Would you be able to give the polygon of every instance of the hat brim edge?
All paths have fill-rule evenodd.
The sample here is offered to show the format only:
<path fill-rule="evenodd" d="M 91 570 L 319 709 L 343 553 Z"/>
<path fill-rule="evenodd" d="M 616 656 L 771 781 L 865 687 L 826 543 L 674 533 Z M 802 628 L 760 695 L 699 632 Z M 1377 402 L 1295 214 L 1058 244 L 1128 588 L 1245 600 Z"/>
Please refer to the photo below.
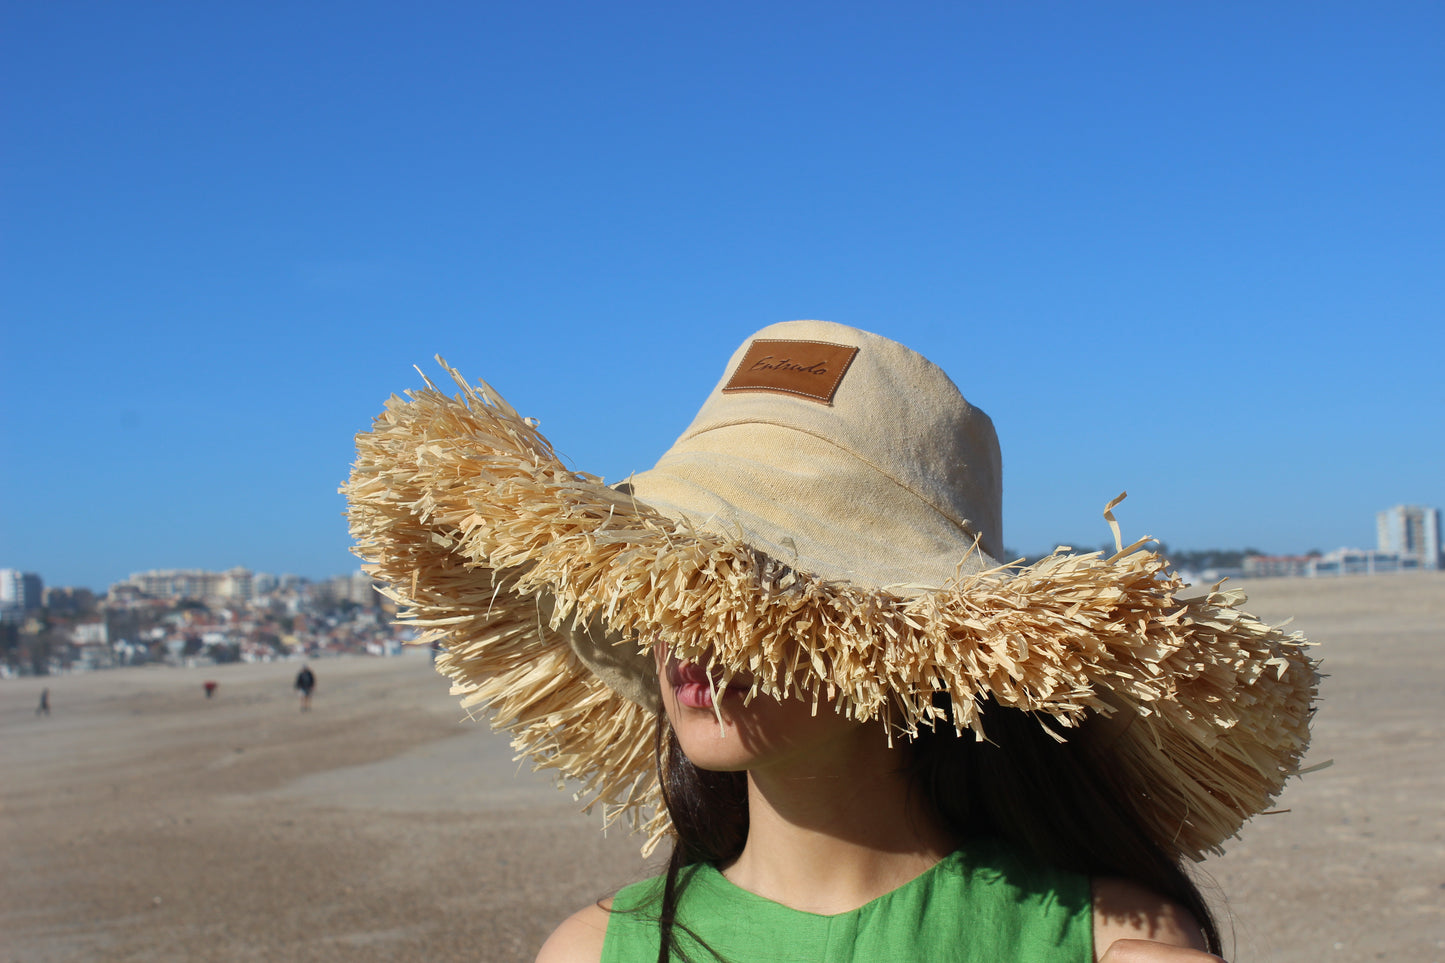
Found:
<path fill-rule="evenodd" d="M 452 371 L 464 394 L 450 398 L 432 386 L 391 401 L 370 432 L 358 436 L 358 461 L 344 490 L 358 553 L 403 608 L 403 619 L 425 631 L 419 642 L 446 640 L 439 664 L 467 705 L 484 705 L 522 756 L 580 782 L 579 798 L 646 827 L 651 843 L 665 830 L 651 759 L 653 715 L 597 680 L 556 629 L 570 621 L 595 619 L 642 651 L 656 639 L 729 672 L 752 674 L 762 694 L 808 698 L 834 692 L 846 710 L 863 719 L 886 714 L 905 729 L 931 723 L 931 693 L 949 692 L 959 726 L 984 727 L 975 710 L 983 696 L 1072 725 L 1091 712 L 1129 714 L 1112 750 L 1157 819 L 1152 832 L 1195 859 L 1216 848 L 1252 814 L 1265 810 L 1297 767 L 1308 742 L 1309 706 L 1319 677 L 1302 641 L 1239 611 L 1237 596 L 1218 593 L 1183 602 L 1180 582 L 1157 555 L 1139 548 L 1112 556 L 1057 554 L 1023 569 L 972 574 L 936 593 L 907 599 L 795 572 L 733 537 L 697 532 L 560 463 L 546 439 L 487 386 L 473 388 Z M 557 600 L 550 614 L 538 606 L 543 594 Z"/>

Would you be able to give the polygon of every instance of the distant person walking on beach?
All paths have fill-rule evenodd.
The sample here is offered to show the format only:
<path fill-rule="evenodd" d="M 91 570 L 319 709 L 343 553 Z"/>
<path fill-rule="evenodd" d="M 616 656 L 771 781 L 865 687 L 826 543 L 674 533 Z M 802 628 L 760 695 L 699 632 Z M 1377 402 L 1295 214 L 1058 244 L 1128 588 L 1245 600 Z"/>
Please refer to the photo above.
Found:
<path fill-rule="evenodd" d="M 207 699 L 212 698 L 219 683 L 211 680 L 206 680 L 203 684 L 205 695 Z"/>
<path fill-rule="evenodd" d="M 37 715 L 43 714 L 47 716 L 50 715 L 49 696 L 49 692 L 48 687 L 43 689 L 35 713 Z"/>
<path fill-rule="evenodd" d="M 304 665 L 296 678 L 294 687 L 302 692 L 301 711 L 309 711 L 313 691 L 316 685 L 314 673 L 310 670 L 309 665 Z"/>

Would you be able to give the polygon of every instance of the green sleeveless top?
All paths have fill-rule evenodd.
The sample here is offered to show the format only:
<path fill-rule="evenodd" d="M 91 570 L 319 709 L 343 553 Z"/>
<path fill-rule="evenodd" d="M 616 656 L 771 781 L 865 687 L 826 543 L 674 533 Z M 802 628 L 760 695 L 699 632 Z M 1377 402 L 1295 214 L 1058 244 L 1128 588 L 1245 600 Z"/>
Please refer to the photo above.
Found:
<path fill-rule="evenodd" d="M 1089 878 L 1035 864 L 990 841 L 976 841 L 905 885 L 853 911 L 825 916 L 791 909 L 739 888 L 708 863 L 688 867 L 676 917 L 675 944 L 696 963 L 718 959 L 731 963 L 909 963 L 922 960 L 957 963 L 1090 963 L 1094 958 Z M 602 963 L 654 963 L 658 953 L 661 876 L 624 888 L 614 897 L 602 954 Z"/>

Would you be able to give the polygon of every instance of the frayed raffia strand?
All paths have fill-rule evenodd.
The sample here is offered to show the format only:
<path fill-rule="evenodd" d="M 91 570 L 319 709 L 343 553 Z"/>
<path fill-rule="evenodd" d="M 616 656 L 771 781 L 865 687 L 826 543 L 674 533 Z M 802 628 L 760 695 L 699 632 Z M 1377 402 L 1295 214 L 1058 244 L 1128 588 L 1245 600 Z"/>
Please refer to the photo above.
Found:
<path fill-rule="evenodd" d="M 667 830 L 652 761 L 653 718 L 595 678 L 567 644 L 562 630 L 573 623 L 601 621 L 640 653 L 661 640 L 681 659 L 714 665 L 724 685 L 734 673 L 752 676 L 755 694 L 831 702 L 858 719 L 885 718 L 905 734 L 936 721 L 935 692 L 950 695 L 956 725 L 983 734 L 982 698 L 1037 714 L 1057 736 L 1093 713 L 1124 713 L 1129 719 L 1110 748 L 1151 818 L 1150 832 L 1168 850 L 1199 858 L 1268 806 L 1297 767 L 1308 740 L 1309 708 L 1318 676 L 1302 641 L 1238 610 L 1239 596 L 1223 593 L 1181 601 L 1182 584 L 1159 556 L 1135 544 L 1109 557 L 1057 553 L 1032 565 L 962 576 L 941 589 L 910 596 L 807 576 L 751 548 L 737 536 L 693 530 L 560 463 L 544 436 L 484 384 L 474 388 L 450 371 L 463 393 L 451 398 L 433 386 L 390 401 L 371 431 L 358 436 L 358 460 L 345 487 L 356 551 L 403 609 L 404 619 L 447 647 L 438 662 L 468 706 L 484 706 L 496 726 L 510 731 L 517 754 L 577 781 L 587 806 L 600 802 L 607 821 L 624 817 L 656 842 Z"/>

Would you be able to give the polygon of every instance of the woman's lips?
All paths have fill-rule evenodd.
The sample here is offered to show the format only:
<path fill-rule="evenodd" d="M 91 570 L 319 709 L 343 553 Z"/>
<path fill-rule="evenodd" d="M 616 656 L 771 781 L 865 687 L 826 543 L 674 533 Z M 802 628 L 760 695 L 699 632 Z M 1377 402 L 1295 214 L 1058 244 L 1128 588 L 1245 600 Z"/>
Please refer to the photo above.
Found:
<path fill-rule="evenodd" d="M 678 703 L 685 707 L 697 709 L 711 709 L 714 705 L 713 691 L 707 683 L 685 683 L 674 687 L 674 692 Z"/>
<path fill-rule="evenodd" d="M 673 689 L 678 703 L 685 707 L 697 709 L 712 709 L 714 705 L 714 691 L 716 687 L 706 670 L 695 664 L 669 661 L 667 668 L 668 683 Z M 733 679 L 727 688 L 719 690 L 718 695 L 739 694 L 748 691 L 748 685 L 741 680 Z"/>

